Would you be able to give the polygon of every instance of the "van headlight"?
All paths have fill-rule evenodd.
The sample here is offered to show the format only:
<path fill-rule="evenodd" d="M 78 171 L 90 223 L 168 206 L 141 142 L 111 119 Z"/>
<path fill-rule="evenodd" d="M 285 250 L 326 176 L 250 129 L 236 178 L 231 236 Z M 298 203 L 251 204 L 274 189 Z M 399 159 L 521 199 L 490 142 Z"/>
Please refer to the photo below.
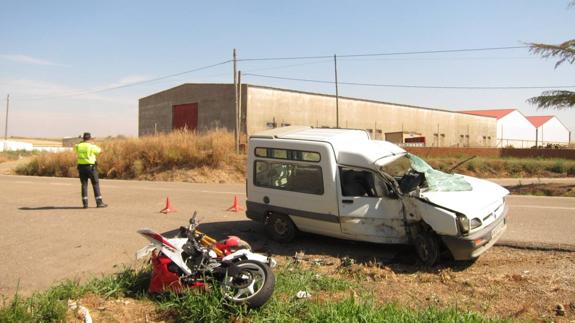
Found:
<path fill-rule="evenodd" d="M 469 232 L 470 228 L 470 222 L 468 218 L 464 215 L 460 213 L 458 213 L 456 214 L 458 226 L 462 234 L 466 234 Z"/>
<path fill-rule="evenodd" d="M 482 224 L 481 220 L 478 218 L 473 218 L 470 222 L 470 230 L 472 230 L 481 226 Z"/>

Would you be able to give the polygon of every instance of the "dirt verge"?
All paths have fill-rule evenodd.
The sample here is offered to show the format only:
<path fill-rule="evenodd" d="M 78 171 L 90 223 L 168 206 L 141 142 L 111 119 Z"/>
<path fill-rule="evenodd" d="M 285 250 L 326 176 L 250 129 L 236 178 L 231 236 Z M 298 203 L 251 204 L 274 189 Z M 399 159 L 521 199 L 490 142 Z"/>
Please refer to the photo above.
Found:
<path fill-rule="evenodd" d="M 360 255 L 354 258 L 339 258 L 322 254 L 307 254 L 299 253 L 295 258 L 301 267 L 314 270 L 319 273 L 351 281 L 355 287 L 344 292 L 332 293 L 313 293 L 314 299 L 327 301 L 340 299 L 347 296 L 360 297 L 366 293 L 371 293 L 380 304 L 395 303 L 411 309 L 424 309 L 428 307 L 453 308 L 480 313 L 488 318 L 543 321 L 572 322 L 575 318 L 575 252 L 521 250 L 507 247 L 494 247 L 474 263 L 465 263 L 448 262 L 432 268 L 425 268 L 413 262 L 410 254 L 396 257 L 393 261 L 383 264 L 376 261 L 361 261 L 368 255 Z M 82 305 L 87 307 L 96 321 L 117 322 L 151 322 L 162 319 L 157 314 L 152 303 L 145 300 L 122 299 L 116 300 L 106 300 L 99 296 L 90 295 L 81 300 Z M 295 261 L 293 256 L 279 256 L 279 266 Z M 558 305 L 565 310 L 561 316 L 557 310 Z"/>

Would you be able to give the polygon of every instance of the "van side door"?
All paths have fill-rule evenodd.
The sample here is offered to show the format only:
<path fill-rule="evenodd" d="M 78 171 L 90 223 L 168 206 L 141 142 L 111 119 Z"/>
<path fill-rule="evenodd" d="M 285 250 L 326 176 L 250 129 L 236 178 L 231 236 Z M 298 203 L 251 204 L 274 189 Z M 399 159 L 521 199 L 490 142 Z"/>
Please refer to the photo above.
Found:
<path fill-rule="evenodd" d="M 338 193 L 340 223 L 341 231 L 351 239 L 382 243 L 404 243 L 408 241 L 405 232 L 403 217 L 403 207 L 400 199 L 391 192 L 389 188 L 378 174 L 370 170 L 350 167 L 340 166 L 338 172 L 340 185 Z"/>

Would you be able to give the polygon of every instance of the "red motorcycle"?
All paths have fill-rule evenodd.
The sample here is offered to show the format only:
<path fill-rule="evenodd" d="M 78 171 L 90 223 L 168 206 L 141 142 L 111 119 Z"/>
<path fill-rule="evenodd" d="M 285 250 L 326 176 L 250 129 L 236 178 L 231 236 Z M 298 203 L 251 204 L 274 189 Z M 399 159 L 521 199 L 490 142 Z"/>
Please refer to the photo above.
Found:
<path fill-rule="evenodd" d="M 137 258 L 139 259 L 151 254 L 153 269 L 152 276 L 148 290 L 152 293 L 171 291 L 181 292 L 187 288 L 202 287 L 207 283 L 217 282 L 225 298 L 233 302 L 246 304 L 253 308 L 262 306 L 271 296 L 274 290 L 275 278 L 271 268 L 275 267 L 276 262 L 270 257 L 252 252 L 248 243 L 235 236 L 231 236 L 219 242 L 197 230 L 196 212 L 195 211 L 188 227 L 181 227 L 177 236 L 173 238 L 167 238 L 149 229 L 144 229 L 137 231 L 152 243 L 138 251 Z"/>

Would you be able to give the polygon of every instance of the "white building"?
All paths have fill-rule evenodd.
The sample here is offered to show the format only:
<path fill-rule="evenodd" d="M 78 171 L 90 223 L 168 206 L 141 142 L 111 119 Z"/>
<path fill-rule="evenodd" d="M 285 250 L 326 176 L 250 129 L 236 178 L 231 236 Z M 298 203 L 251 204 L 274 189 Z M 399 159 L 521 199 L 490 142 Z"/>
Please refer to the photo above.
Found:
<path fill-rule="evenodd" d="M 553 116 L 528 116 L 527 118 L 532 124 L 536 129 L 537 146 L 545 146 L 549 144 L 556 145 L 568 145 L 570 142 L 570 138 L 571 132 L 557 117 Z"/>
<path fill-rule="evenodd" d="M 496 146 L 502 148 L 511 146 L 515 148 L 529 148 L 536 145 L 536 128 L 522 113 L 515 109 L 494 109 L 492 110 L 477 110 L 461 111 L 464 113 L 482 116 L 492 117 L 497 119 L 497 142 Z"/>

